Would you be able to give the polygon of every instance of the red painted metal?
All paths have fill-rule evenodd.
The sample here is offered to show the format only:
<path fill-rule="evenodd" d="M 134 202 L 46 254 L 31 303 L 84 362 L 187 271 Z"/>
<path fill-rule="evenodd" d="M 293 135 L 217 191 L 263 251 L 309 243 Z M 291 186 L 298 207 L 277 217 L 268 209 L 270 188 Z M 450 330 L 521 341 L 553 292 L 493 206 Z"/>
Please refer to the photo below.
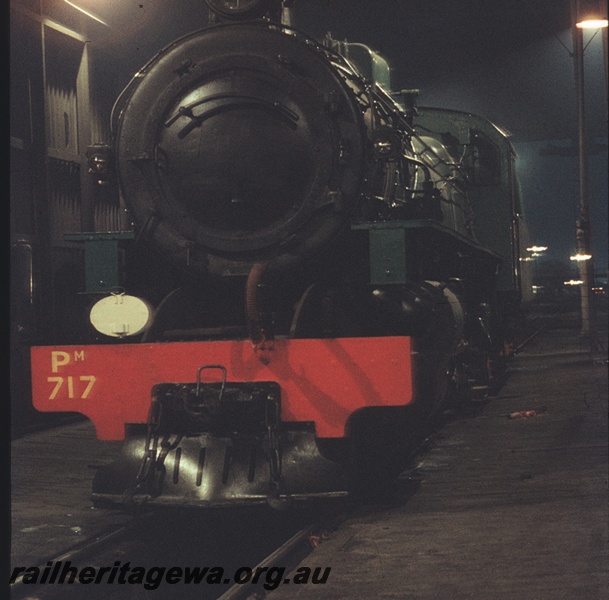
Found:
<path fill-rule="evenodd" d="M 152 385 L 163 382 L 195 382 L 198 366 L 222 364 L 227 368 L 227 381 L 276 381 L 281 387 L 282 419 L 289 421 L 314 421 L 318 437 L 342 437 L 347 417 L 355 410 L 365 406 L 392 406 L 409 404 L 413 398 L 410 337 L 378 337 L 374 338 L 295 339 L 267 342 L 264 349 L 255 351 L 249 341 L 174 342 L 170 343 L 35 347 L 31 349 L 33 402 L 36 409 L 44 412 L 73 411 L 82 413 L 93 421 L 99 439 L 115 440 L 124 438 L 124 423 L 146 423 Z M 203 370 L 202 381 L 218 381 L 221 374 L 219 370 Z"/>

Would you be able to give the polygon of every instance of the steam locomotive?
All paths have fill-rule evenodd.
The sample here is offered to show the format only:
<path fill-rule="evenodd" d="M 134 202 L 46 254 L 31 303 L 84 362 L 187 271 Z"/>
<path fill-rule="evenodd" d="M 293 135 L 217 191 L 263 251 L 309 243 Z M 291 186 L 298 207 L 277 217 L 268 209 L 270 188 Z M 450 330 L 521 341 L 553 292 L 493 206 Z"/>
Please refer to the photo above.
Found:
<path fill-rule="evenodd" d="M 435 417 L 453 403 L 491 389 L 509 337 L 509 321 L 520 298 L 518 190 L 514 170 L 514 154 L 506 133 L 482 117 L 457 111 L 417 106 L 417 90 L 392 91 L 388 62 L 365 45 L 332 40 L 315 41 L 287 24 L 287 6 L 275 0 L 207 0 L 213 23 L 170 44 L 139 71 L 117 101 L 113 115 L 114 144 L 90 147 L 90 172 L 101 183 L 115 176 L 134 223 L 133 231 L 73 234 L 86 245 L 88 291 L 103 297 L 91 307 L 90 322 L 100 334 L 95 344 L 33 347 L 33 403 L 39 411 L 78 411 L 91 419 L 101 440 L 124 440 L 121 458 L 96 472 L 92 497 L 96 503 L 214 506 L 269 502 L 273 507 L 293 500 L 336 496 L 378 488 L 399 474 L 409 453 Z"/>

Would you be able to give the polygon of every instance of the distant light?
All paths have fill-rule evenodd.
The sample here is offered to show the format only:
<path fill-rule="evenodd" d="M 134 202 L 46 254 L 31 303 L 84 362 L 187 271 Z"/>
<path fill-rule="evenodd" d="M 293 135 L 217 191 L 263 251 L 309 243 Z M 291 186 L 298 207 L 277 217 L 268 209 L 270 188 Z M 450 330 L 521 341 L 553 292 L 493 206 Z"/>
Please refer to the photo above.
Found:
<path fill-rule="evenodd" d="M 532 252 L 543 252 L 547 250 L 548 248 L 549 247 L 541 246 L 534 246 L 526 248 L 527 251 Z"/>
<path fill-rule="evenodd" d="M 569 280 L 571 281 L 566 281 L 565 280 L 564 285 L 573 285 L 571 286 L 579 285 L 583 284 L 583 281 L 579 280 Z"/>
<path fill-rule="evenodd" d="M 531 257 L 522 257 L 518 259 L 520 260 L 518 261 L 525 262 L 529 262 L 535 260 Z"/>
<path fill-rule="evenodd" d="M 570 260 L 579 262 L 582 261 L 590 260 L 593 256 L 589 254 L 577 254 L 573 256 L 570 256 Z"/>
<path fill-rule="evenodd" d="M 576 26 L 581 29 L 597 29 L 604 28 L 608 27 L 608 20 L 604 19 L 587 19 L 576 23 Z"/>

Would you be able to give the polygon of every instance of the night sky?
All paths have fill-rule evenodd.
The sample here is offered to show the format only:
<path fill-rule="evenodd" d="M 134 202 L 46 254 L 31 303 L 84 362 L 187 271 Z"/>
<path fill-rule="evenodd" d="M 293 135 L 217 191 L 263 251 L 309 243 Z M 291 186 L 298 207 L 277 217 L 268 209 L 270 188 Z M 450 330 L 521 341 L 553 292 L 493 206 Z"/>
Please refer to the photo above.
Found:
<path fill-rule="evenodd" d="M 484 116 L 510 132 L 517 154 L 525 215 L 535 243 L 549 246 L 548 257 L 567 262 L 574 249 L 578 193 L 578 169 L 575 142 L 577 131 L 576 95 L 573 71 L 569 0 L 294 0 L 294 26 L 318 39 L 330 31 L 334 37 L 368 44 L 391 63 L 394 89 L 420 88 L 419 104 L 471 111 Z M 108 82 L 108 92 L 116 95 L 132 74 L 156 52 L 175 38 L 208 24 L 204 0 L 182 0 L 167 14 L 167 0 L 72 0 L 105 20 L 109 27 L 92 27 L 90 43 L 104 49 L 112 63 L 97 65 L 96 77 Z M 589 171 L 596 272 L 607 273 L 607 100 L 601 34 L 586 34 L 585 68 L 587 136 L 590 148 Z M 60 0 L 47 0 L 68 14 L 76 11 Z"/>

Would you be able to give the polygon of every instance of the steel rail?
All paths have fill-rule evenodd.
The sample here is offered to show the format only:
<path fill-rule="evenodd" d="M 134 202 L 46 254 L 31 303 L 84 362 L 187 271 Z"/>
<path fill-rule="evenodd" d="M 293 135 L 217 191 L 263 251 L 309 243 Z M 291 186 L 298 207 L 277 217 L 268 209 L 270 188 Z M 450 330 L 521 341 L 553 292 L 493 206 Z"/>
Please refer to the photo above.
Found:
<path fill-rule="evenodd" d="M 513 350 L 514 355 L 521 351 L 527 344 L 544 330 L 548 327 L 549 323 L 546 322 L 540 327 L 530 335 Z"/>
<path fill-rule="evenodd" d="M 283 567 L 294 568 L 298 562 L 313 551 L 316 546 L 312 542 L 312 538 L 319 532 L 328 530 L 322 522 L 305 526 L 260 562 L 257 566 L 252 569 L 254 573 L 259 569 L 267 569 L 277 565 L 281 562 Z M 249 597 L 260 599 L 265 597 L 269 590 L 264 590 L 264 577 L 257 583 L 235 583 L 215 600 L 242 600 Z"/>
<path fill-rule="evenodd" d="M 110 529 L 103 533 L 84 540 L 76 545 L 69 548 L 64 551 L 60 555 L 50 558 L 37 567 L 41 572 L 49 562 L 54 564 L 77 557 L 85 556 L 91 552 L 119 539 L 124 536 L 143 521 L 151 517 L 153 513 L 146 513 L 119 527 Z M 13 594 L 18 594 L 21 589 L 30 597 L 32 592 L 32 588 L 38 587 L 42 584 L 27 584 L 27 591 L 22 588 L 23 583 L 24 574 L 20 574 L 10 585 L 11 598 L 16 600 L 19 596 Z"/>

